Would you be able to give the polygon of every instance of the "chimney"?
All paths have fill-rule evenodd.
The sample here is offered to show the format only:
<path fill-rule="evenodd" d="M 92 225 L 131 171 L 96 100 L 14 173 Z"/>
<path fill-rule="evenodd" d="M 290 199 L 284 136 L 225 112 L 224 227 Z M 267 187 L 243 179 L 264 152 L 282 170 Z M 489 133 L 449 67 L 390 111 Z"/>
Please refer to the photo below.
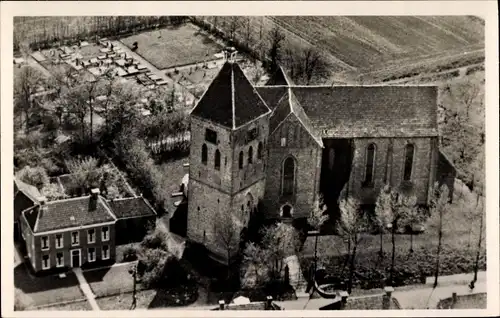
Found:
<path fill-rule="evenodd" d="M 38 199 L 40 205 L 39 212 L 39 217 L 42 218 L 44 213 L 47 209 L 47 204 L 46 206 L 47 200 L 48 199 L 44 196 L 39 196 Z"/>
<path fill-rule="evenodd" d="M 453 292 L 452 295 L 452 303 L 451 308 L 452 310 L 455 306 L 457 302 L 458 297 L 456 292 Z"/>
<path fill-rule="evenodd" d="M 271 296 L 267 296 L 266 305 L 265 309 L 267 310 L 271 310 L 272 306 L 273 297 Z"/>
<path fill-rule="evenodd" d="M 341 309 L 344 309 L 347 303 L 347 301 L 349 294 L 347 291 L 340 291 L 339 295 L 341 299 L 341 303 L 340 305 Z"/>
<path fill-rule="evenodd" d="M 89 211 L 95 211 L 97 207 L 97 203 L 100 192 L 101 191 L 97 188 L 93 188 L 92 190 L 91 188 L 91 195 L 89 203 Z"/>
<path fill-rule="evenodd" d="M 39 198 L 38 196 L 38 200 L 41 206 L 47 205 L 46 204 L 47 202 L 47 198 L 44 196 L 40 196 Z"/>
<path fill-rule="evenodd" d="M 390 309 L 391 300 L 392 296 L 392 291 L 393 293 L 394 289 L 392 286 L 386 286 L 384 289 L 385 293 L 383 296 L 383 301 L 382 308 L 385 309 Z"/>
<path fill-rule="evenodd" d="M 226 47 L 223 51 L 224 56 L 224 60 L 230 63 L 231 63 L 235 62 L 236 58 L 237 51 L 236 50 L 234 47 Z"/>
<path fill-rule="evenodd" d="M 91 190 L 91 195 L 92 199 L 97 199 L 98 195 L 99 197 L 100 192 L 99 188 L 94 188 L 92 189 Z"/>
<path fill-rule="evenodd" d="M 219 300 L 219 308 L 220 310 L 224 310 L 225 305 L 225 301 L 223 300 Z"/>

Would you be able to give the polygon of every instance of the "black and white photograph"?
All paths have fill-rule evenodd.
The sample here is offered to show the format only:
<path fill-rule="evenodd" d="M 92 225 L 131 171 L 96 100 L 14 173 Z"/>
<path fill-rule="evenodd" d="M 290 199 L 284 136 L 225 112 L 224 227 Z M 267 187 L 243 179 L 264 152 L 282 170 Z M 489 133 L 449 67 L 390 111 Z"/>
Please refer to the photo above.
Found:
<path fill-rule="evenodd" d="M 11 148 L 8 158 L 2 154 L 2 173 L 2 205 L 11 204 L 2 214 L 2 250 L 10 249 L 13 256 L 2 260 L 2 278 L 8 269 L 14 285 L 1 293 L 13 298 L 12 314 L 86 311 L 89 316 L 121 311 L 132 315 L 142 310 L 255 311 L 340 311 L 371 310 L 382 315 L 396 309 L 395 315 L 408 315 L 419 310 L 491 309 L 499 295 L 488 292 L 498 287 L 498 263 L 498 251 L 490 269 L 490 250 L 498 249 L 498 200 L 487 206 L 488 195 L 498 196 L 498 177 L 487 185 L 487 178 L 498 176 L 498 149 L 490 154 L 487 141 L 497 148 L 498 128 L 487 123 L 486 107 L 492 82 L 488 82 L 486 60 L 495 58 L 486 55 L 486 18 L 478 14 L 340 14 L 268 14 L 262 5 L 260 14 L 175 15 L 159 7 L 155 15 L 115 14 L 112 6 L 100 16 L 78 13 L 69 14 L 11 15 L 10 48 L 9 71 L 1 70 L 12 95 L 2 95 L 2 149 Z M 490 108 L 490 116 L 498 116 L 498 98 Z M 6 141 L 3 128 L 12 130 Z M 496 238 L 487 244 L 488 234 Z"/>

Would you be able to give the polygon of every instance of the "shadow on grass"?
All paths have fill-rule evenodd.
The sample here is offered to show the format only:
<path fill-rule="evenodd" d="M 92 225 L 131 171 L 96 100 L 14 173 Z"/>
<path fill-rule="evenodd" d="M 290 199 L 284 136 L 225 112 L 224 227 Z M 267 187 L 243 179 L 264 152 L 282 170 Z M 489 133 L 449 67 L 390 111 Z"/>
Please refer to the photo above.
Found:
<path fill-rule="evenodd" d="M 22 263 L 14 268 L 14 285 L 25 293 L 31 293 L 44 292 L 64 288 L 78 286 L 79 283 L 76 277 L 72 272 L 68 272 L 68 268 L 58 270 L 44 272 L 43 274 L 35 274 L 34 272 L 27 263 Z M 66 272 L 66 277 L 62 278 L 54 277 L 54 274 Z"/>
<path fill-rule="evenodd" d="M 187 284 L 170 288 L 160 289 L 156 289 L 156 294 L 148 306 L 149 309 L 156 308 L 171 307 L 182 306 L 186 306 L 193 303 L 197 300 L 198 296 L 198 286 L 193 280 Z"/>

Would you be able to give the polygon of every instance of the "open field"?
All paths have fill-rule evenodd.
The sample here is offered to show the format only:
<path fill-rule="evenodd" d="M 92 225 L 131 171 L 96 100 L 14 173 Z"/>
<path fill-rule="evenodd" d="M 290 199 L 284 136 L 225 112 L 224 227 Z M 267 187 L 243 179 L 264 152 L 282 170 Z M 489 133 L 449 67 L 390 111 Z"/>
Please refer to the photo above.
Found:
<path fill-rule="evenodd" d="M 214 54 L 222 52 L 222 48 L 205 35 L 199 32 L 197 28 L 189 23 L 175 28 L 171 27 L 142 33 L 121 39 L 122 43 L 131 48 L 134 42 L 138 42 L 138 48 L 136 52 L 160 70 L 176 66 L 190 64 L 215 59 Z"/>
<path fill-rule="evenodd" d="M 328 52 L 351 66 L 361 69 L 379 67 L 388 63 L 395 63 L 399 60 L 406 59 L 416 60 L 423 56 L 464 48 L 471 45 L 484 43 L 484 26 L 476 20 L 469 17 L 382 16 L 378 17 L 371 16 L 329 17 L 303 17 L 281 16 L 272 18 L 278 24 Z"/>
<path fill-rule="evenodd" d="M 276 26 L 280 27 L 285 37 L 284 49 L 298 49 L 310 47 L 318 48 L 330 60 L 332 72 L 342 72 L 347 80 L 365 73 L 377 71 L 381 74 L 370 74 L 381 81 L 394 75 L 400 76 L 431 63 L 430 67 L 434 68 L 461 60 L 463 52 L 473 52 L 474 57 L 484 57 L 484 21 L 476 17 L 462 16 L 342 16 L 319 17 L 311 16 L 284 16 L 268 17 L 236 17 L 239 26 L 235 33 L 240 40 L 248 31 L 252 36 L 252 48 L 257 51 L 267 50 L 269 46 L 268 35 Z M 205 17 L 198 17 L 228 34 L 230 26 L 235 17 Z"/>

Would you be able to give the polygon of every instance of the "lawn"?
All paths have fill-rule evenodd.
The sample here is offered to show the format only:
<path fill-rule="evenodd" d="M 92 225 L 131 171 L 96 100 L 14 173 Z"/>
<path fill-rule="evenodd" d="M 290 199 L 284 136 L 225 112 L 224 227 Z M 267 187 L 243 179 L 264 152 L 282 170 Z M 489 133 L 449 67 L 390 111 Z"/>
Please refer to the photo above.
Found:
<path fill-rule="evenodd" d="M 59 278 L 58 276 L 52 275 L 36 277 L 30 272 L 28 270 L 25 264 L 21 264 L 14 268 L 14 283 L 17 290 L 23 294 L 21 296 L 23 300 L 29 303 L 29 306 L 39 306 L 68 301 L 78 300 L 85 298 L 84 294 L 81 291 L 76 276 L 71 272 L 67 273 L 65 278 Z"/>
<path fill-rule="evenodd" d="M 445 216 L 443 222 L 443 247 L 441 259 L 440 275 L 447 275 L 471 272 L 473 268 L 478 238 L 479 219 L 471 220 L 467 211 L 467 206 L 476 204 L 474 195 L 469 192 L 461 182 L 457 181 L 454 200 L 449 211 Z M 420 283 L 421 276 L 433 276 L 435 263 L 438 235 L 437 218 L 431 218 L 426 224 L 426 233 L 414 236 L 413 246 L 414 252 L 410 254 L 410 236 L 406 234 L 397 234 L 395 239 L 396 243 L 396 253 L 395 286 Z M 378 255 L 380 244 L 380 235 L 364 234 L 359 246 L 356 260 L 357 268 L 354 281 L 360 288 L 369 288 L 380 287 L 388 276 L 391 259 L 391 236 L 387 233 L 383 238 L 384 258 L 380 259 Z M 324 265 L 328 273 L 335 273 L 335 277 L 341 277 L 347 274 L 343 269 L 344 256 L 346 252 L 347 245 L 339 236 L 320 236 L 318 242 L 318 254 L 320 258 L 320 263 Z M 304 244 L 303 253 L 302 270 L 306 270 L 314 254 L 315 237 L 309 237 Z M 480 264 L 480 270 L 484 270 L 486 266 L 485 253 L 485 245 L 483 242 Z"/>
<path fill-rule="evenodd" d="M 88 270 L 83 273 L 90 287 L 96 296 L 96 297 L 100 297 L 119 294 L 133 291 L 133 276 L 128 272 L 131 266 L 132 265 L 124 265 L 122 266 L 116 266 L 102 269 Z M 141 289 L 141 285 L 137 283 L 137 289 Z"/>
<path fill-rule="evenodd" d="M 50 311 L 48 310 L 61 311 L 73 311 L 88 310 L 92 310 L 91 306 L 87 300 L 83 300 L 83 301 L 72 302 L 70 303 L 64 304 L 45 307 L 38 310 L 45 310 Z"/>
<path fill-rule="evenodd" d="M 166 308 L 171 307 L 185 306 L 193 303 L 198 296 L 197 293 L 193 293 L 188 289 L 186 289 L 182 286 L 177 288 L 165 290 L 142 290 L 137 292 L 136 295 L 137 304 L 136 309 Z M 106 297 L 101 297 L 95 299 L 101 310 L 129 310 L 132 303 L 132 292 Z"/>
<path fill-rule="evenodd" d="M 214 59 L 214 53 L 221 53 L 222 47 L 213 41 L 191 24 L 186 24 L 179 27 L 171 27 L 142 33 L 134 35 L 121 39 L 124 44 L 131 48 L 134 42 L 138 42 L 138 48 L 136 52 L 151 63 L 160 70 L 177 66 L 191 64 Z"/>

